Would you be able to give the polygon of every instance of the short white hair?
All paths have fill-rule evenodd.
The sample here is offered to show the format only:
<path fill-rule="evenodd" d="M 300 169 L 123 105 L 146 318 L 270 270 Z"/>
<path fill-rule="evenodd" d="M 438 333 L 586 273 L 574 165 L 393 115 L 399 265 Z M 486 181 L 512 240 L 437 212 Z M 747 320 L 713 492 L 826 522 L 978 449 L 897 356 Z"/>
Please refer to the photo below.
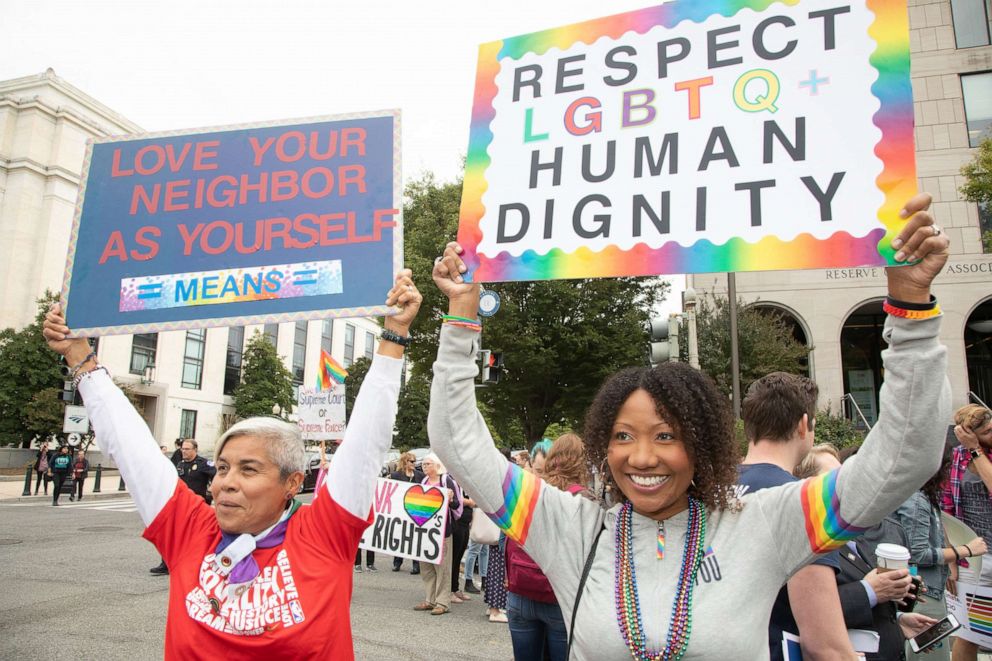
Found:
<path fill-rule="evenodd" d="M 447 473 L 445 466 L 434 452 L 431 452 L 424 456 L 421 462 L 425 461 L 429 461 L 436 465 L 439 473 Z"/>
<path fill-rule="evenodd" d="M 269 417 L 251 417 L 238 422 L 228 429 L 218 440 L 215 455 L 215 460 L 220 457 L 226 443 L 231 439 L 246 436 L 253 436 L 264 440 L 270 459 L 279 467 L 281 479 L 286 480 L 292 473 L 304 471 L 306 460 L 303 441 L 298 426 L 280 419 Z"/>

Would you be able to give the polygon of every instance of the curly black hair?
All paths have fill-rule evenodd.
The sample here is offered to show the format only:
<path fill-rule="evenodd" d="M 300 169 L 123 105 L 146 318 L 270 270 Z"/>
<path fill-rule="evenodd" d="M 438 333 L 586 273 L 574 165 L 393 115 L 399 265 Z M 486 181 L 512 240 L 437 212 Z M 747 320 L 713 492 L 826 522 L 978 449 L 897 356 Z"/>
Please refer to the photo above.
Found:
<path fill-rule="evenodd" d="M 737 481 L 737 470 L 740 458 L 734 434 L 733 418 L 728 401 L 709 376 L 683 363 L 663 363 L 653 368 L 627 368 L 611 376 L 600 388 L 586 414 L 583 434 L 587 455 L 594 466 L 604 467 L 603 478 L 619 493 L 609 469 L 605 467 L 608 446 L 619 410 L 632 393 L 640 389 L 645 390 L 655 402 L 658 415 L 672 426 L 695 465 L 694 478 L 688 492 L 712 510 L 734 507 L 733 487 Z"/>

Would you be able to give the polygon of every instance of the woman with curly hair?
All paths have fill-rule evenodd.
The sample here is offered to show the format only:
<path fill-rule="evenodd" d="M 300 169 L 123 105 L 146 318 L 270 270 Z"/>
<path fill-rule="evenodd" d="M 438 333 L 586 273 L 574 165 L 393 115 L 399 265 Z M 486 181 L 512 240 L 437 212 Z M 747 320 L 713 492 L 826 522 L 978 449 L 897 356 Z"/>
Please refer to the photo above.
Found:
<path fill-rule="evenodd" d="M 589 458 L 600 465 L 622 501 L 605 512 L 595 503 L 549 487 L 532 474 L 507 463 L 497 451 L 476 402 L 479 285 L 465 282 L 461 246 L 451 242 L 434 266 L 433 279 L 449 299 L 434 374 L 428 427 L 433 449 L 491 518 L 536 561 L 547 577 L 562 608 L 576 659 L 768 659 L 767 625 L 775 596 L 788 577 L 819 554 L 838 548 L 895 509 L 938 469 L 943 433 L 941 422 L 949 415 L 950 389 L 946 379 L 946 349 L 937 342 L 941 314 L 930 294 L 930 284 L 946 262 L 948 242 L 926 211 L 931 198 L 920 194 L 901 211 L 908 222 L 892 243 L 898 261 L 913 264 L 888 269 L 885 375 L 879 420 L 857 458 L 828 475 L 733 498 L 737 455 L 728 401 L 708 377 L 680 362 L 623 371 L 606 381 L 588 411 L 583 436 Z"/>

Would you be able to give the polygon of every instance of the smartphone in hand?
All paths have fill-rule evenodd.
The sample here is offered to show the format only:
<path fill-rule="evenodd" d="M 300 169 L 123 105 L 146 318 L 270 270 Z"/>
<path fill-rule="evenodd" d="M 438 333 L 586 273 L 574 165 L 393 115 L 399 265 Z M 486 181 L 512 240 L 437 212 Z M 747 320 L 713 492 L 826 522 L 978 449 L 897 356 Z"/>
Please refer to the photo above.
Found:
<path fill-rule="evenodd" d="M 916 653 L 924 652 L 934 645 L 947 637 L 959 628 L 960 624 L 952 615 L 948 615 L 910 640 L 911 649 Z"/>

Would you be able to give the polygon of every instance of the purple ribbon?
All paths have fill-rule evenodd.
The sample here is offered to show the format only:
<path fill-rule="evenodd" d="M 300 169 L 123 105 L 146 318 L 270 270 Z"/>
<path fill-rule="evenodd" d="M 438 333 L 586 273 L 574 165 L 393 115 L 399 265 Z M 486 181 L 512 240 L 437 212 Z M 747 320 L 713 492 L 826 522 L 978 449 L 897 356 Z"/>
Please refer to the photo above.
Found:
<path fill-rule="evenodd" d="M 245 557 L 233 567 L 228 576 L 229 583 L 238 584 L 251 582 L 259 575 L 260 571 L 252 553 Z M 283 543 L 290 518 L 295 514 L 300 505 L 299 501 L 294 500 L 291 506 L 290 514 L 286 519 L 281 521 L 264 537 L 255 541 L 255 548 L 272 548 Z M 219 555 L 232 543 L 242 535 L 227 533 L 222 531 L 222 538 L 215 550 L 215 554 Z"/>

